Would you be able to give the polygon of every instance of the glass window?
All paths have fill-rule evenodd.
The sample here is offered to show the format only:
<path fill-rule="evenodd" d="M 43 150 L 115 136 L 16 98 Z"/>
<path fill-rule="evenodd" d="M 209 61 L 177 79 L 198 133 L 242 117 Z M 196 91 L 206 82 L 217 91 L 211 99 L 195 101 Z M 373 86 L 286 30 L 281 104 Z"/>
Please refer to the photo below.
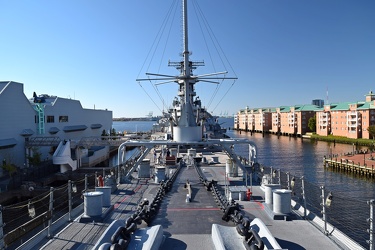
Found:
<path fill-rule="evenodd" d="M 54 116 L 47 116 L 47 123 L 54 123 Z"/>
<path fill-rule="evenodd" d="M 59 116 L 59 122 L 68 122 L 68 116 Z"/>

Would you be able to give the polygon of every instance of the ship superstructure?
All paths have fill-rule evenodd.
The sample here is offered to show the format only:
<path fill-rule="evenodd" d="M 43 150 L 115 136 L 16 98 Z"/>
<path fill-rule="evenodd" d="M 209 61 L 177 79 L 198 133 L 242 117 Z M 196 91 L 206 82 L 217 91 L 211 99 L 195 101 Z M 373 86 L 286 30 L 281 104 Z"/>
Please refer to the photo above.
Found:
<path fill-rule="evenodd" d="M 169 111 L 170 116 L 169 120 L 170 124 L 171 139 L 176 142 L 191 141 L 202 141 L 203 137 L 204 124 L 208 118 L 212 117 L 202 106 L 201 100 L 196 96 L 195 85 L 198 82 L 208 82 L 218 84 L 217 80 L 233 79 L 234 80 L 238 78 L 232 77 L 220 76 L 227 73 L 226 71 L 201 75 L 194 75 L 193 70 L 200 66 L 204 66 L 204 62 L 200 61 L 194 61 L 190 60 L 190 56 L 188 38 L 188 24 L 187 5 L 186 1 L 182 1 L 183 17 L 183 59 L 179 62 L 169 62 L 169 66 L 174 66 L 181 73 L 177 76 L 148 73 L 145 74 L 156 78 L 137 79 L 137 81 L 148 81 L 152 80 L 159 81 L 163 81 L 156 84 L 163 84 L 171 82 L 176 82 L 179 86 L 177 97 L 173 100 L 172 107 Z"/>

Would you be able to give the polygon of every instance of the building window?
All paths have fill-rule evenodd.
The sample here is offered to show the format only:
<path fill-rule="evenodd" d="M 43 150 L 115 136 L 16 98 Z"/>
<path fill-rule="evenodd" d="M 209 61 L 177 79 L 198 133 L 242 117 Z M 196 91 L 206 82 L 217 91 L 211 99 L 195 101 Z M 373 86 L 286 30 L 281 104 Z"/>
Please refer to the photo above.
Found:
<path fill-rule="evenodd" d="M 59 116 L 59 122 L 68 122 L 68 116 Z"/>
<path fill-rule="evenodd" d="M 47 116 L 47 123 L 54 123 L 54 116 Z"/>

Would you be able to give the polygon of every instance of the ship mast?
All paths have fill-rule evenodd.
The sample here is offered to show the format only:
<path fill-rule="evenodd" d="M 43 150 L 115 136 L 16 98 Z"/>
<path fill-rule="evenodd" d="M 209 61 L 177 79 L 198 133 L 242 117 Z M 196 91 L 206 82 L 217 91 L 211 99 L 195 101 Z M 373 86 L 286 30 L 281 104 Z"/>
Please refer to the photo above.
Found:
<path fill-rule="evenodd" d="M 189 59 L 189 55 L 190 53 L 188 47 L 188 27 L 187 4 L 187 0 L 182 0 L 183 18 L 183 64 L 181 68 L 181 80 L 179 81 L 180 87 L 180 97 L 182 100 L 182 107 L 180 120 L 178 121 L 178 125 L 183 126 L 197 126 L 194 112 L 192 108 L 193 106 L 193 97 L 195 96 L 194 87 L 196 80 L 191 78 L 192 74 L 191 70 L 192 64 Z"/>
<path fill-rule="evenodd" d="M 200 120 L 202 115 L 203 109 L 201 106 L 201 102 L 198 97 L 194 100 L 196 93 L 194 89 L 195 84 L 200 81 L 218 84 L 216 80 L 233 79 L 238 79 L 233 77 L 217 76 L 228 73 L 226 72 L 219 72 L 201 75 L 193 75 L 192 71 L 198 66 L 204 66 L 204 62 L 192 62 L 189 58 L 190 54 L 188 44 L 188 15 L 187 0 L 182 0 L 183 39 L 183 59 L 179 62 L 169 62 L 168 66 L 173 66 L 180 71 L 180 75 L 176 76 L 150 73 L 145 74 L 149 76 L 155 76 L 156 78 L 137 79 L 137 81 L 148 81 L 153 80 L 158 81 L 162 81 L 155 84 L 156 85 L 174 82 L 179 83 L 178 100 L 176 97 L 173 103 L 173 107 L 168 111 L 171 115 L 171 125 L 172 139 L 177 142 L 185 142 L 189 141 L 193 142 L 202 141 L 203 137 L 203 126 Z"/>
<path fill-rule="evenodd" d="M 182 0 L 182 10 L 183 14 L 182 18 L 183 24 L 183 59 L 180 63 L 180 76 L 178 80 L 178 83 L 180 87 L 178 94 L 180 99 L 180 103 L 174 107 L 175 111 L 174 110 L 175 115 L 174 118 L 175 126 L 173 126 L 173 139 L 177 141 L 202 141 L 202 127 L 198 126 L 199 112 L 200 106 L 194 105 L 193 99 L 196 94 L 194 90 L 194 86 L 198 79 L 192 77 L 193 64 L 189 58 L 190 53 L 188 47 L 188 15 L 187 0 Z"/>
<path fill-rule="evenodd" d="M 184 62 L 184 72 L 186 77 L 188 78 L 190 75 L 189 59 L 188 40 L 188 28 L 187 9 L 187 0 L 182 0 L 183 8 L 183 26 L 184 48 L 183 54 Z"/>

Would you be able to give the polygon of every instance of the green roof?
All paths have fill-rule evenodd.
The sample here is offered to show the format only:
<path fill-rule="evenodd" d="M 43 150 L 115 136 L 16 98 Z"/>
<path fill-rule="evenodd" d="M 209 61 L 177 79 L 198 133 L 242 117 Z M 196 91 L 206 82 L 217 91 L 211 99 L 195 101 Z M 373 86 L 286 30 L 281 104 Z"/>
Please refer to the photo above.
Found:
<path fill-rule="evenodd" d="M 319 109 L 319 107 L 315 105 L 309 104 L 305 105 L 303 105 L 296 107 L 296 109 L 294 110 L 299 111 L 314 111 L 318 109 Z"/>
<path fill-rule="evenodd" d="M 281 112 L 279 113 L 284 113 L 291 112 L 291 109 L 294 108 L 296 112 L 301 111 L 323 111 L 324 107 L 320 107 L 316 105 L 308 104 L 301 105 L 302 105 L 286 106 L 272 107 L 254 108 L 250 109 L 250 107 L 248 110 L 253 112 L 254 113 L 259 113 L 259 110 L 262 110 L 264 112 L 270 112 L 275 113 L 278 108 Z M 350 105 L 355 104 L 357 105 L 357 110 L 360 110 L 375 109 L 375 106 L 373 101 L 369 102 L 347 102 L 333 103 L 324 105 L 325 107 L 329 106 L 331 111 L 346 111 L 350 109 Z M 246 110 L 240 110 L 240 112 L 244 111 Z"/>
<path fill-rule="evenodd" d="M 339 103 L 329 104 L 331 108 L 331 110 L 349 110 L 349 105 L 350 107 L 351 102 L 341 102 L 343 103 Z"/>
<path fill-rule="evenodd" d="M 290 112 L 291 108 L 290 110 L 290 106 L 282 106 L 278 107 L 280 108 L 280 113 L 286 112 Z"/>
<path fill-rule="evenodd" d="M 373 101 L 369 102 L 358 102 L 357 105 L 357 109 L 360 110 L 375 109 L 375 106 Z"/>

